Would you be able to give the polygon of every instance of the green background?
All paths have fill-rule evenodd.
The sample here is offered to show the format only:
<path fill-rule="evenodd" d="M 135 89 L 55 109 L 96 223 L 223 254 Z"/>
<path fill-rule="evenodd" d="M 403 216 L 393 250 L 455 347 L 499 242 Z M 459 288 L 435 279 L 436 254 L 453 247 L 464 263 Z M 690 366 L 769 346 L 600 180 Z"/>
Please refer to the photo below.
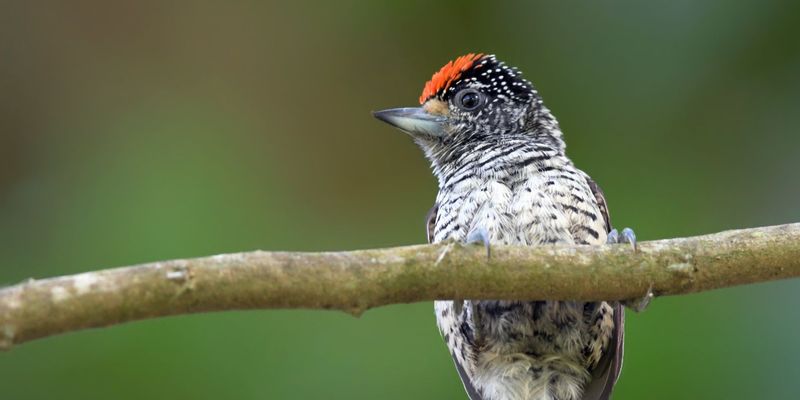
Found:
<path fill-rule="evenodd" d="M 455 2 L 204 2 L 3 2 L 0 11 L 0 284 L 12 284 L 23 280 L 157 260 L 248 250 L 340 250 L 423 243 L 423 218 L 437 191 L 425 160 L 408 137 L 371 118 L 371 110 L 414 105 L 426 79 L 448 60 L 470 51 L 489 52 L 526 72 L 562 124 L 571 158 L 604 187 L 616 226 L 632 226 L 643 240 L 800 221 L 800 159 L 800 2 L 695 0 L 656 2 Z M 457 399 L 466 398 L 435 326 L 431 303 L 382 307 L 355 319 L 342 313 L 315 311 L 233 312 L 152 320 L 32 342 L 0 355 L 0 399 L 284 398 L 289 399 Z M 800 391 L 800 282 L 786 281 L 656 300 L 644 314 L 628 315 L 625 367 L 614 399 L 794 399 Z"/>

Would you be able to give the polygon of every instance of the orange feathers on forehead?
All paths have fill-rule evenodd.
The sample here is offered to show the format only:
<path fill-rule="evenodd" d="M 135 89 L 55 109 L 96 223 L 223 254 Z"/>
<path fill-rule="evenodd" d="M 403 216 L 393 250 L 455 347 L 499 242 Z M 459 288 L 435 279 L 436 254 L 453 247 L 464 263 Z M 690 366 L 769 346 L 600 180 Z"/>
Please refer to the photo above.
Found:
<path fill-rule="evenodd" d="M 420 98 L 420 105 L 428 100 L 441 90 L 445 90 L 450 87 L 452 83 L 460 78 L 463 72 L 472 68 L 475 62 L 483 57 L 482 53 L 475 54 L 471 53 L 466 55 L 459 57 L 443 66 L 439 71 L 435 73 L 432 77 L 426 84 Z"/>

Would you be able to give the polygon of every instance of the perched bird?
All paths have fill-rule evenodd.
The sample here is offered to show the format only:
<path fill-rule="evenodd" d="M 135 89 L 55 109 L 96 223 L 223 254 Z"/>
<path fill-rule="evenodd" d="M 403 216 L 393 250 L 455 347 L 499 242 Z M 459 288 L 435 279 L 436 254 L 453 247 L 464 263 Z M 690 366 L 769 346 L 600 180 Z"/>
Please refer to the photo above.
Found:
<path fill-rule="evenodd" d="M 419 100 L 422 107 L 392 109 L 376 112 L 375 116 L 411 135 L 430 161 L 439 185 L 436 201 L 427 218 L 428 241 L 434 243 L 450 240 L 498 245 L 599 244 L 625 242 L 635 244 L 634 232 L 626 228 L 621 235 L 611 228 L 607 206 L 601 189 L 587 174 L 575 167 L 565 153 L 565 144 L 558 123 L 530 82 L 522 78 L 518 70 L 504 64 L 491 55 L 467 54 L 444 65 L 426 84 Z M 470 399 L 475 400 L 583 400 L 608 399 L 621 369 L 623 348 L 623 307 L 619 302 L 446 300 L 435 302 L 437 323 Z"/>

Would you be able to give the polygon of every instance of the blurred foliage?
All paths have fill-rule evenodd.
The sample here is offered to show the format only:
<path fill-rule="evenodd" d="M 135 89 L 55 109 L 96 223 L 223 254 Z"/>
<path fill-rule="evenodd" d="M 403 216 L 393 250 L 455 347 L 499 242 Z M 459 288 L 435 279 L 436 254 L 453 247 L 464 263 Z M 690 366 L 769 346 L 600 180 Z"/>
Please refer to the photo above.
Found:
<path fill-rule="evenodd" d="M 327 2 L 37 2 L 3 1 L 0 21 L 0 281 L 4 283 L 162 259 L 255 249 L 314 250 L 351 249 L 424 242 L 422 220 L 437 190 L 421 154 L 408 138 L 371 118 L 370 110 L 414 104 L 426 79 L 447 60 L 470 51 L 490 52 L 526 72 L 562 123 L 573 159 L 604 186 L 616 225 L 634 227 L 642 240 L 800 220 L 800 157 L 800 3 L 785 1 L 679 1 L 664 2 L 483 2 L 479 1 Z M 466 398 L 435 326 L 431 303 L 382 307 L 358 319 L 332 312 L 284 311 L 209 314 L 148 321 L 32 342 L 0 356 L 0 395 L 3 399 L 284 398 L 401 399 Z M 625 366 L 615 399 L 710 399 L 795 398 L 800 389 L 797 280 L 657 300 L 645 314 L 628 316 Z"/>

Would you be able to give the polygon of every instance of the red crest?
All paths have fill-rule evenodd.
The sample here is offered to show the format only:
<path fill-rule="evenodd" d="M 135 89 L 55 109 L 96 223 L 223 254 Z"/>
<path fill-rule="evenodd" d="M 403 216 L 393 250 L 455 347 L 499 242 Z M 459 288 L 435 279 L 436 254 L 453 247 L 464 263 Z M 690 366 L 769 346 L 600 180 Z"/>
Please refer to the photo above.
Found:
<path fill-rule="evenodd" d="M 478 60 L 483 57 L 482 53 L 475 54 L 472 53 L 459 57 L 443 66 L 439 71 L 435 73 L 432 77 L 426 84 L 420 98 L 420 104 L 422 104 L 441 90 L 446 90 L 455 81 L 460 78 L 461 74 L 465 71 L 469 70 L 474 64 Z"/>

